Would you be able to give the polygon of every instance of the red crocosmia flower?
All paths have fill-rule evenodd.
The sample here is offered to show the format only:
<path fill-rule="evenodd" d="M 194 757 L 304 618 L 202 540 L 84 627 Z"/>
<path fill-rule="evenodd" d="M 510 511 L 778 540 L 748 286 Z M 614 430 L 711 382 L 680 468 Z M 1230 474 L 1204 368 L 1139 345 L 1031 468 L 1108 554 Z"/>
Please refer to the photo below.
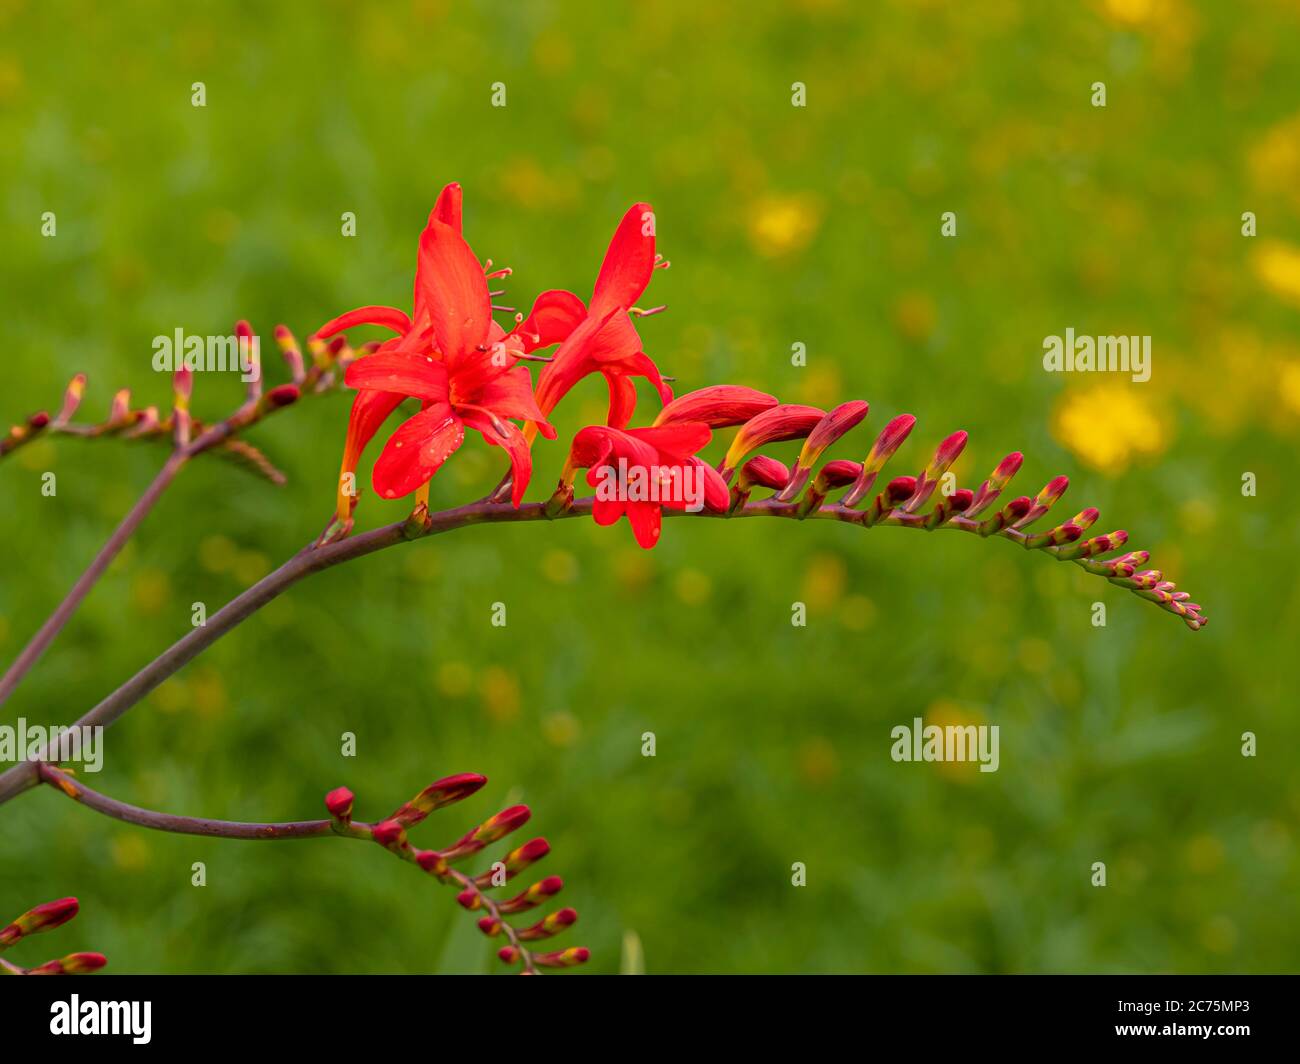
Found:
<path fill-rule="evenodd" d="M 340 474 L 337 519 L 348 521 L 355 499 L 346 492 L 346 475 L 354 472 L 366 445 L 405 397 L 423 398 L 426 408 L 395 433 L 382 478 L 376 469 L 375 489 L 386 498 L 406 494 L 424 484 L 463 439 L 463 425 L 480 430 L 489 442 L 507 449 L 515 471 L 513 496 L 517 506 L 527 482 L 531 462 L 520 448 L 521 433 L 506 418 L 542 418 L 534 403 L 527 369 L 515 365 L 519 356 L 564 339 L 586 311 L 577 297 L 563 291 L 541 294 L 527 319 L 509 335 L 492 321 L 486 279 L 481 266 L 460 237 L 462 222 L 462 192 L 454 182 L 441 191 L 420 242 L 414 289 L 413 318 L 395 307 L 365 306 L 325 323 L 314 335 L 321 340 L 358 325 L 380 325 L 398 334 L 349 368 L 347 384 L 359 388 L 350 417 Z"/>
<path fill-rule="evenodd" d="M 584 329 L 573 323 L 572 313 L 582 304 L 574 298 L 564 301 L 565 325 L 573 326 L 551 362 L 539 374 L 536 402 L 544 414 L 548 414 L 576 383 L 595 371 L 604 374 L 610 391 L 609 425 L 622 428 L 628 424 L 636 405 L 634 377 L 644 377 L 653 384 L 665 404 L 672 399 L 671 389 L 665 384 L 654 362 L 643 352 L 641 340 L 628 314 L 648 285 L 656 263 L 654 217 L 650 204 L 636 203 L 627 211 L 613 235 L 597 278 L 590 306 L 585 309 Z"/>
<path fill-rule="evenodd" d="M 587 482 L 597 489 L 592 515 L 598 524 L 610 525 L 626 515 L 639 546 L 649 549 L 659 541 L 663 508 L 682 510 L 707 508 L 716 512 L 725 512 L 730 502 L 729 489 L 716 470 L 695 455 L 713 437 L 709 427 L 701 423 L 686 423 L 632 430 L 591 425 L 576 435 L 562 478 L 569 483 L 577 468 L 588 468 Z"/>
<path fill-rule="evenodd" d="M 528 346 L 520 332 L 506 334 L 492 319 L 487 279 L 477 257 L 453 227 L 433 218 L 422 235 L 420 245 L 422 305 L 416 314 L 428 316 L 428 347 L 411 345 L 412 330 L 390 350 L 380 350 L 349 365 L 345 378 L 347 385 L 361 390 L 415 397 L 423 401 L 425 408 L 402 424 L 391 436 L 374 466 L 373 481 L 376 492 L 387 499 L 407 495 L 425 484 L 462 443 L 466 426 L 479 431 L 487 442 L 505 449 L 512 464 L 512 502 L 519 506 L 531 474 L 531 454 L 523 434 L 508 418 L 535 422 L 549 439 L 556 435 L 535 403 L 529 369 L 515 364 Z"/>
<path fill-rule="evenodd" d="M 396 392 L 363 390 L 356 395 L 350 416 L 340 473 L 336 516 L 341 521 L 349 520 L 354 500 L 346 491 L 345 478 L 354 471 L 366 446 L 382 424 L 406 396 Z M 429 287 L 424 258 L 420 256 L 417 260 L 413 307 L 421 329 L 416 329 L 408 315 L 400 309 L 382 306 L 366 306 L 346 313 L 326 323 L 315 334 L 316 338 L 327 339 L 345 330 L 361 325 L 377 325 L 392 330 L 398 337 L 383 344 L 376 353 L 393 351 L 407 343 L 414 347 L 421 331 L 427 330 L 428 315 L 423 296 Z M 462 214 L 462 192 L 459 184 L 453 183 L 442 188 L 430 216 L 430 222 L 437 220 L 460 231 Z"/>

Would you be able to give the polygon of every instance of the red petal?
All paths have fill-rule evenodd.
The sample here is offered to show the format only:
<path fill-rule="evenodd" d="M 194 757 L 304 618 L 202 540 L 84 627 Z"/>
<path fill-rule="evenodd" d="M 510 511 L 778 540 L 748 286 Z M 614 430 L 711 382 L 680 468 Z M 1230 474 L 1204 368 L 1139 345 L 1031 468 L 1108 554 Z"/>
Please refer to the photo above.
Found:
<path fill-rule="evenodd" d="M 373 475 L 373 487 L 382 498 L 395 498 L 409 494 L 428 481 L 444 462 L 464 441 L 464 425 L 447 403 L 437 403 L 408 419 L 393 433 L 375 464 Z"/>
<path fill-rule="evenodd" d="M 701 468 L 703 476 L 704 490 L 704 502 L 706 507 L 716 512 L 724 512 L 730 507 L 730 491 L 726 481 L 714 467 L 697 458 L 692 458 L 691 462 Z"/>
<path fill-rule="evenodd" d="M 605 375 L 608 383 L 610 398 L 607 420 L 608 425 L 618 428 L 625 428 L 633 416 L 637 400 L 637 394 L 635 384 L 632 378 L 625 375 L 607 372 Z"/>
<path fill-rule="evenodd" d="M 542 433 L 547 439 L 556 439 L 556 433 L 536 404 L 533 392 L 531 376 L 527 367 L 517 366 L 485 384 L 475 396 L 475 404 L 490 410 L 500 418 L 513 418 L 537 422 Z"/>
<path fill-rule="evenodd" d="M 376 391 L 361 391 L 355 397 L 350 416 L 345 445 L 344 472 L 353 471 L 366 446 L 389 416 L 406 397 L 401 394 Z"/>
<path fill-rule="evenodd" d="M 514 330 L 525 340 L 525 352 L 563 342 L 583 322 L 587 312 L 582 300 L 574 294 L 565 290 L 549 290 L 537 296 L 528 318 Z"/>
<path fill-rule="evenodd" d="M 645 377 L 658 391 L 662 403 L 667 404 L 673 402 L 673 393 L 671 388 L 662 378 L 656 364 L 648 355 L 639 352 L 623 363 L 623 371 L 632 375 Z"/>
<path fill-rule="evenodd" d="M 588 316 L 570 335 L 557 350 L 552 361 L 545 366 L 538 377 L 537 402 L 543 414 L 549 414 L 560 400 L 577 382 L 598 368 L 587 355 L 592 340 L 614 315 L 619 313 L 618 309 L 607 312 L 603 317 Z"/>
<path fill-rule="evenodd" d="M 664 455 L 681 458 L 691 456 L 709 443 L 712 437 L 712 433 L 708 426 L 701 423 L 682 423 L 657 427 L 633 429 L 627 430 L 628 434 L 650 445 Z"/>
<path fill-rule="evenodd" d="M 637 438 L 628 431 L 602 426 L 589 426 L 576 433 L 571 448 L 569 462 L 575 468 L 595 468 L 605 465 L 614 465 L 619 457 L 626 458 L 629 466 L 640 464 L 647 467 L 657 462 L 657 455 L 652 446 Z M 588 482 L 594 486 L 599 480 L 588 477 Z"/>
<path fill-rule="evenodd" d="M 407 314 L 399 309 L 385 306 L 365 306 L 336 317 L 319 328 L 313 335 L 317 338 L 325 339 L 347 329 L 361 325 L 376 325 L 390 329 L 402 335 L 411 329 L 411 320 Z"/>
<path fill-rule="evenodd" d="M 622 517 L 627 506 L 622 500 L 616 499 L 610 500 L 597 497 L 593 502 L 592 509 L 593 518 L 598 525 L 607 526 L 614 524 Z"/>
<path fill-rule="evenodd" d="M 345 382 L 348 387 L 396 393 L 429 401 L 446 402 L 448 390 L 448 374 L 445 365 L 431 358 L 395 353 L 377 352 L 352 362 L 346 370 Z"/>
<path fill-rule="evenodd" d="M 644 502 L 627 503 L 626 513 L 638 544 L 645 549 L 653 548 L 659 540 L 661 530 L 662 514 L 659 504 Z"/>
<path fill-rule="evenodd" d="M 420 319 L 422 311 L 428 314 L 435 346 L 451 369 L 466 356 L 476 354 L 487 338 L 491 320 L 490 301 L 487 281 L 480 263 L 468 245 L 453 228 L 437 220 L 431 220 L 421 236 L 418 267 L 416 316 Z"/>
<path fill-rule="evenodd" d="M 488 443 L 503 448 L 508 454 L 512 469 L 512 501 L 515 508 L 520 506 L 531 476 L 532 466 L 530 449 L 523 435 L 515 425 L 504 421 L 493 423 L 490 418 L 477 412 L 468 412 L 463 415 L 465 423 L 479 431 Z"/>
<path fill-rule="evenodd" d="M 636 203 L 626 212 L 612 238 L 595 285 L 591 308 L 592 314 L 599 314 L 617 307 L 627 308 L 633 306 L 647 287 L 654 267 L 655 255 L 655 237 L 653 229 L 653 211 L 649 204 Z"/>
<path fill-rule="evenodd" d="M 640 337 L 624 309 L 616 307 L 610 321 L 600 332 L 591 345 L 590 356 L 598 362 L 614 362 L 632 357 L 641 352 L 642 348 Z"/>
<path fill-rule="evenodd" d="M 429 217 L 429 221 L 438 221 L 452 228 L 458 233 L 462 233 L 462 189 L 460 184 L 454 182 L 446 185 L 440 192 L 433 209 Z"/>

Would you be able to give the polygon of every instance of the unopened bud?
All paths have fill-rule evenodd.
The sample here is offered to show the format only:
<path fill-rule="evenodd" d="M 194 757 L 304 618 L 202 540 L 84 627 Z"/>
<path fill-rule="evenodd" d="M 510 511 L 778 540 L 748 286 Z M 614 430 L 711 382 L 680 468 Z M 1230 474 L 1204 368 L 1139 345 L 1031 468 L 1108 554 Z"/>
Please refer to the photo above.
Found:
<path fill-rule="evenodd" d="M 350 819 L 352 813 L 354 794 L 346 787 L 340 787 L 333 790 L 326 795 L 325 802 L 328 811 L 334 819 L 345 820 Z"/>
<path fill-rule="evenodd" d="M 587 962 L 590 956 L 590 950 L 585 947 L 575 947 L 569 949 L 532 955 L 532 960 L 538 967 L 550 967 L 554 968 L 576 966 Z"/>
<path fill-rule="evenodd" d="M 0 949 L 9 946 L 26 936 L 51 930 L 65 924 L 77 915 L 79 908 L 78 900 L 74 897 L 67 897 L 39 905 L 20 916 L 0 931 Z"/>

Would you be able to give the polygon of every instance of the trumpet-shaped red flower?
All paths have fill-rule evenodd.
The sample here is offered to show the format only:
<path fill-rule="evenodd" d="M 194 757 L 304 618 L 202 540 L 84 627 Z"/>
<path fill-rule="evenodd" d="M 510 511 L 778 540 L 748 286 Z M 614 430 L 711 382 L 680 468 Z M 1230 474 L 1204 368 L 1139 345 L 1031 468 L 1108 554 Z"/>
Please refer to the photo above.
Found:
<path fill-rule="evenodd" d="M 552 310 L 570 329 L 551 362 L 538 374 L 537 403 L 543 414 L 549 414 L 574 385 L 593 372 L 603 373 L 611 395 L 607 423 L 620 429 L 629 423 L 636 405 L 635 377 L 644 377 L 656 388 L 664 404 L 672 400 L 672 391 L 663 380 L 654 362 L 643 352 L 640 338 L 627 313 L 646 290 L 656 265 L 654 215 L 649 203 L 636 203 L 626 212 L 611 240 L 596 281 L 590 306 L 583 308 L 580 300 L 568 292 L 561 312 L 558 296 Z"/>
<path fill-rule="evenodd" d="M 509 334 L 493 321 L 487 278 L 480 263 L 461 235 L 461 190 L 455 183 L 443 189 L 420 239 L 412 317 L 391 307 L 364 307 L 328 322 L 315 336 L 324 338 L 356 325 L 373 324 L 390 328 L 399 335 L 348 367 L 345 382 L 359 391 L 351 415 L 340 477 L 339 520 L 349 518 L 352 500 L 345 494 L 345 475 L 354 471 L 366 444 L 404 398 L 419 398 L 425 407 L 394 431 L 374 467 L 373 486 L 386 499 L 407 495 L 424 485 L 463 441 L 466 427 L 479 431 L 488 443 L 504 448 L 512 462 L 513 504 L 519 505 L 532 472 L 528 443 L 510 418 L 536 423 L 549 439 L 555 434 L 534 402 L 531 376 L 518 360 L 538 347 L 564 339 L 571 327 L 575 297 L 563 292 L 542 293 L 527 320 Z"/>
<path fill-rule="evenodd" d="M 707 424 L 692 422 L 637 429 L 622 429 L 605 426 L 588 426 L 575 436 L 563 476 L 564 483 L 570 483 L 577 468 L 588 468 L 587 482 L 597 489 L 593 505 L 593 518 L 600 525 L 611 525 L 626 515 L 639 546 L 649 549 L 659 541 L 663 509 L 725 511 L 729 504 L 729 489 L 717 471 L 694 455 L 711 441 L 712 433 Z"/>

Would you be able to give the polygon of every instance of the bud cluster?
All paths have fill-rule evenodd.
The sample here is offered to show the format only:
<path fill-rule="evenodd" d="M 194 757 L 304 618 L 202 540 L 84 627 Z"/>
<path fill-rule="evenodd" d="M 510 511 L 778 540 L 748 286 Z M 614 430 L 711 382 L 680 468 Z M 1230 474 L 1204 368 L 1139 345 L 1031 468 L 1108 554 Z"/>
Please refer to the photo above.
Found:
<path fill-rule="evenodd" d="M 74 918 L 80 909 L 76 897 L 67 897 L 36 906 L 0 929 L 0 952 L 18 944 L 25 938 L 56 929 Z M 91 952 L 77 952 L 27 969 L 0 958 L 0 974 L 37 975 L 68 975 L 89 973 L 104 967 L 107 962 L 102 954 Z"/>
<path fill-rule="evenodd" d="M 371 841 L 444 883 L 460 887 L 456 900 L 467 910 L 483 913 L 477 925 L 489 937 L 505 936 L 508 944 L 497 952 L 502 962 L 521 965 L 523 974 L 535 974 L 538 968 L 569 967 L 587 961 L 590 952 L 583 946 L 556 952 L 535 952 L 525 944 L 557 936 L 577 921 L 577 911 L 566 906 L 525 927 L 516 928 L 506 918 L 544 905 L 562 889 L 563 881 L 557 876 L 546 877 L 500 901 L 490 894 L 550 854 L 550 843 L 538 836 L 516 847 L 480 873 L 472 875 L 453 867 L 517 830 L 531 818 L 531 811 L 524 805 L 511 806 L 484 821 L 444 848 L 424 849 L 412 845 L 407 833 L 431 813 L 473 795 L 488 781 L 481 774 L 465 773 L 435 781 L 378 823 L 368 824 L 352 820 L 354 795 L 344 786 L 331 791 L 324 800 L 336 834 Z"/>

